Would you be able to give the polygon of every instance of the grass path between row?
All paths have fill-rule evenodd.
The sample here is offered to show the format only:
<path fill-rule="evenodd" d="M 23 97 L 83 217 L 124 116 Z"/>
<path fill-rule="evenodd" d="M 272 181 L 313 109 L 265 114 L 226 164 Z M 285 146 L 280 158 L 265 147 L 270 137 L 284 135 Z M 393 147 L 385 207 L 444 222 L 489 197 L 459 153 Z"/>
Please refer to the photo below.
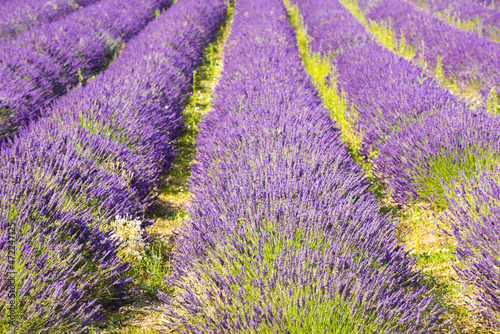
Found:
<path fill-rule="evenodd" d="M 174 249 L 176 232 L 182 225 L 184 220 L 189 216 L 186 209 L 190 202 L 192 195 L 189 190 L 189 180 L 191 173 L 191 164 L 195 162 L 196 148 L 195 141 L 198 131 L 198 125 L 205 114 L 209 112 L 212 98 L 212 93 L 216 85 L 222 69 L 223 57 L 223 47 L 229 33 L 234 6 L 230 4 L 225 22 L 220 29 L 214 41 L 205 49 L 202 63 L 193 76 L 192 89 L 193 93 L 188 100 L 183 112 L 183 120 L 185 126 L 177 143 L 178 150 L 170 171 L 164 178 L 157 201 L 146 211 L 146 218 L 156 221 L 146 229 L 150 242 L 150 248 L 142 259 L 133 264 L 132 273 L 135 277 L 133 283 L 136 293 L 123 306 L 108 310 L 106 317 L 92 328 L 93 333 L 113 334 L 117 333 L 126 334 L 136 334 L 159 333 L 162 321 L 162 313 L 155 309 L 162 307 L 156 295 L 158 288 L 165 292 L 170 289 L 162 283 L 163 279 L 169 272 L 169 265 L 170 255 Z"/>

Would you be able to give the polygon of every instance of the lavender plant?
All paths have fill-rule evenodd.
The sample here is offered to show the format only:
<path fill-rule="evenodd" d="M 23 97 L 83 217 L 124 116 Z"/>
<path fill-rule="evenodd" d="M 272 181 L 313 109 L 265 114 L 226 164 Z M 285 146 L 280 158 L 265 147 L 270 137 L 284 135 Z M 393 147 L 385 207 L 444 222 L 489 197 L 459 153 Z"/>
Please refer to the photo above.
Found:
<path fill-rule="evenodd" d="M 400 133 L 396 134 L 381 148 L 379 157 L 375 162 L 376 169 L 381 171 L 386 177 L 386 182 L 395 192 L 395 198 L 401 201 L 405 201 L 412 197 L 422 197 L 436 202 L 442 207 L 446 207 L 445 189 L 457 183 L 463 182 L 480 170 L 486 172 L 493 169 L 498 162 L 500 157 L 499 137 L 500 117 L 492 117 L 483 111 L 474 111 L 451 108 L 437 114 L 430 116 L 403 129 Z"/>
<path fill-rule="evenodd" d="M 0 256 L 4 259 L 8 248 L 4 224 L 17 224 L 16 249 L 20 252 L 16 264 L 15 322 L 22 327 L 11 328 L 9 308 L 11 301 L 5 289 L 9 269 L 2 260 L 0 312 L 2 330 L 22 332 L 78 333 L 86 331 L 86 325 L 100 316 L 99 305 L 111 298 L 122 297 L 129 282 L 129 265 L 121 261 L 118 255 L 124 248 L 114 235 L 117 230 L 112 228 L 113 219 L 117 214 L 139 216 L 155 198 L 160 173 L 168 168 L 174 154 L 174 140 L 180 130 L 180 111 L 190 89 L 192 74 L 202 59 L 203 50 L 214 36 L 225 16 L 226 4 L 222 0 L 203 3 L 196 1 L 179 1 L 128 43 L 126 50 L 110 65 L 107 71 L 59 100 L 43 113 L 45 117 L 19 132 L 13 142 L 0 148 L 0 221 L 2 225 Z"/>
<path fill-rule="evenodd" d="M 0 85 L 0 137 L 10 136 L 33 120 L 39 117 L 47 103 L 64 94 L 70 88 L 86 80 L 97 72 L 105 68 L 110 58 L 122 44 L 140 31 L 147 23 L 155 17 L 155 11 L 166 7 L 171 4 L 171 0 L 153 0 L 129 1 L 105 0 L 72 13 L 60 20 L 42 25 L 38 29 L 27 31 L 16 39 L 0 42 L 0 69 L 3 79 Z"/>
<path fill-rule="evenodd" d="M 485 196 L 477 188 L 482 189 L 490 187 L 486 175 L 491 175 L 499 160 L 499 118 L 486 114 L 484 109 L 471 110 L 464 102 L 455 98 L 448 93 L 434 80 L 427 77 L 403 59 L 395 56 L 367 39 L 359 39 L 359 26 L 349 22 L 353 19 L 339 3 L 328 1 L 295 1 L 311 36 L 310 48 L 326 57 L 333 53 L 332 61 L 335 65 L 336 83 L 359 113 L 358 128 L 363 135 L 362 152 L 376 152 L 378 156 L 373 161 L 373 169 L 392 191 L 392 197 L 401 202 L 407 202 L 413 198 L 424 198 L 435 202 L 444 209 L 449 205 L 453 213 L 451 217 L 468 223 L 454 224 L 454 231 L 464 235 L 456 237 L 462 248 L 470 250 L 469 244 L 475 244 L 475 252 L 459 250 L 458 257 L 465 269 L 456 268 L 463 279 L 481 291 L 481 312 L 491 319 L 498 309 L 494 301 L 497 297 L 495 290 L 498 268 L 493 260 L 484 263 L 480 270 L 473 265 L 481 261 L 477 252 L 480 248 L 483 256 L 489 259 L 497 258 L 496 242 L 488 244 L 480 234 L 473 231 L 486 231 L 482 228 L 491 220 L 498 219 L 494 209 L 490 210 L 491 215 L 471 218 L 467 215 L 478 210 L 477 203 Z M 353 27 L 342 31 L 333 31 L 335 26 Z M 493 229 L 488 240 L 494 240 L 499 237 Z M 448 191 L 462 185 L 461 191 Z M 468 194 L 468 200 L 464 202 L 464 192 Z"/>
<path fill-rule="evenodd" d="M 500 327 L 500 248 L 499 208 L 500 186 L 498 169 L 489 172 L 477 174 L 465 179 L 460 185 L 448 188 L 447 199 L 450 203 L 450 213 L 446 218 L 447 223 L 451 223 L 452 231 L 458 243 L 456 254 L 460 261 L 460 265 L 455 268 L 461 279 L 472 287 L 472 296 L 475 300 L 480 313 L 485 316 L 491 326 L 498 328 Z"/>
<path fill-rule="evenodd" d="M 224 68 L 216 90 L 212 110 L 202 122 L 198 139 L 197 164 L 193 165 L 190 188 L 194 195 L 193 205 L 189 208 L 191 219 L 185 225 L 172 263 L 173 274 L 164 281 L 176 288 L 174 295 L 160 293 L 158 297 L 166 303 L 167 329 L 176 332 L 203 333 L 344 333 L 432 333 L 441 327 L 438 320 L 442 310 L 420 281 L 419 274 L 412 271 L 413 261 L 397 243 L 393 224 L 378 214 L 378 207 L 360 168 L 353 161 L 339 139 L 339 131 L 324 109 L 301 63 L 293 30 L 288 23 L 285 7 L 281 1 L 239 1 L 235 5 L 236 14 L 224 52 Z"/>
<path fill-rule="evenodd" d="M 364 28 L 347 10 L 339 1 L 292 1 L 297 7 L 300 14 L 308 28 L 307 32 L 310 39 L 309 46 L 312 53 L 316 53 L 330 61 L 334 67 L 334 72 L 327 74 L 335 77 L 335 83 L 338 87 L 339 95 L 343 95 L 356 111 L 355 128 L 362 139 L 359 152 L 366 157 L 376 156 L 381 147 L 396 133 L 431 114 L 437 113 L 446 108 L 459 108 L 466 109 L 466 102 L 456 98 L 446 90 L 434 79 L 410 62 L 379 45 Z"/>
<path fill-rule="evenodd" d="M 127 280 L 116 280 L 128 269 L 128 265 L 120 263 L 113 252 L 120 246 L 110 239 L 108 234 L 99 230 L 99 224 L 90 227 L 89 217 L 83 214 L 58 208 L 57 198 L 50 196 L 42 182 L 31 182 L 29 188 L 10 183 L 3 177 L 0 183 L 9 196 L 2 195 L 0 214 L 2 225 L 0 256 L 2 263 L 0 279 L 0 326 L 2 332 L 15 333 L 64 333 L 69 331 L 78 333 L 84 330 L 86 324 L 97 316 L 100 307 L 96 302 L 96 290 L 105 291 L 99 281 L 107 284 L 106 289 L 112 290 L 117 285 L 127 284 Z M 2 174 L 7 172 L 22 182 L 23 174 L 11 168 L 2 168 Z M 9 263 L 7 256 L 10 251 L 14 254 L 14 264 Z M 9 276 L 14 280 L 8 281 Z"/>

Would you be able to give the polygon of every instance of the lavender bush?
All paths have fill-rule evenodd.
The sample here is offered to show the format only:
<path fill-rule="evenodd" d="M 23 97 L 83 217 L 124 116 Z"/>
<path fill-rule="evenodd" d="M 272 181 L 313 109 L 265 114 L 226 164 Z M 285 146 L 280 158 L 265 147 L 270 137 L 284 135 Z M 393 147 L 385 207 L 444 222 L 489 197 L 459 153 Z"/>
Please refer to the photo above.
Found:
<path fill-rule="evenodd" d="M 450 203 L 450 215 L 446 218 L 451 223 L 452 231 L 458 242 L 456 254 L 460 261 L 461 265 L 455 268 L 461 279 L 473 287 L 475 299 L 478 305 L 479 310 L 493 326 L 500 327 L 500 231 L 499 223 L 500 211 L 500 192 L 499 171 L 496 169 L 487 173 L 481 173 L 468 178 L 460 185 L 450 189 L 447 198 Z"/>
<path fill-rule="evenodd" d="M 167 7 L 172 0 L 151 0 L 131 1 L 105 0 L 75 12 L 58 21 L 42 25 L 39 29 L 30 30 L 15 39 L 7 41 L 0 41 L 0 71 L 3 79 L 0 84 L 0 137 L 10 136 L 31 121 L 39 117 L 41 111 L 48 102 L 65 93 L 71 87 L 86 80 L 97 72 L 105 68 L 107 62 L 123 43 L 139 32 L 155 15 L 155 11 Z"/>
<path fill-rule="evenodd" d="M 465 102 L 456 98 L 445 89 L 434 79 L 426 74 L 410 62 L 379 45 L 364 28 L 347 10 L 339 1 L 330 1 L 317 0 L 313 1 L 294 1 L 290 3 L 297 5 L 299 12 L 308 28 L 311 52 L 318 53 L 323 57 L 331 57 L 331 61 L 335 67 L 335 79 L 341 94 L 345 94 L 348 101 L 356 111 L 355 128 L 362 139 L 360 152 L 366 157 L 377 153 L 393 134 L 431 114 L 437 113 L 446 108 L 466 108 Z"/>
<path fill-rule="evenodd" d="M 115 254 L 120 245 L 111 239 L 109 233 L 99 230 L 100 223 L 90 219 L 88 214 L 68 210 L 60 209 L 60 199 L 48 193 L 42 177 L 29 183 L 29 187 L 21 187 L 10 181 L 7 175 L 22 183 L 27 175 L 13 164 L 1 170 L 2 201 L 0 209 L 0 220 L 2 224 L 0 255 L 2 262 L 0 281 L 0 327 L 2 331 L 12 333 L 15 327 L 17 333 L 42 333 L 81 332 L 87 323 L 98 315 L 99 306 L 96 302 L 96 294 L 122 287 L 129 281 L 122 276 L 130 267 L 126 264 L 121 264 Z M 10 267 L 7 258 L 10 246 L 15 258 L 14 266 Z M 15 280 L 12 284 L 7 280 L 10 269 Z M 11 313 L 11 303 L 14 303 L 14 314 Z M 11 226 L 12 230 L 7 229 L 7 225 Z M 10 322 L 13 316 L 15 323 Z M 14 296 L 9 296 L 12 290 Z"/>
<path fill-rule="evenodd" d="M 104 297 L 119 297 L 130 280 L 127 276 L 129 265 L 121 262 L 117 254 L 123 250 L 115 235 L 121 233 L 112 227 L 114 217 L 119 214 L 137 216 L 154 200 L 160 173 L 168 168 L 174 154 L 174 140 L 180 129 L 180 110 L 190 90 L 193 72 L 201 61 L 203 50 L 214 36 L 225 16 L 226 7 L 223 0 L 203 3 L 196 1 L 180 1 L 144 29 L 141 34 L 129 42 L 126 49 L 109 67 L 107 71 L 60 99 L 44 112 L 45 117 L 21 131 L 11 144 L 0 149 L 0 205 L 0 221 L 3 225 L 16 224 L 18 233 L 15 237 L 15 250 L 23 254 L 16 263 L 16 274 L 19 278 L 14 302 L 20 301 L 15 317 L 21 332 L 84 332 L 86 324 L 99 316 L 99 305 Z M 9 307 L 11 301 L 5 288 L 8 267 L 2 260 L 0 308 L 2 330 L 11 331 Z M 7 236 L 2 226 L 0 257 L 4 259 L 8 250 Z"/>
<path fill-rule="evenodd" d="M 426 75 L 419 69 L 406 60 L 372 42 L 352 48 L 346 47 L 344 52 L 336 58 L 334 62 L 338 76 L 338 85 L 347 96 L 348 101 L 352 103 L 358 114 L 356 125 L 362 139 L 360 151 L 366 158 L 370 153 L 379 151 L 381 147 L 389 141 L 392 135 L 399 132 L 404 128 L 429 115 L 441 112 L 444 108 L 466 109 L 465 102 L 454 97 L 448 92 L 434 79 Z"/>
<path fill-rule="evenodd" d="M 174 295 L 159 293 L 166 306 L 167 328 L 175 332 L 196 333 L 346 333 L 433 333 L 439 328 L 438 319 L 442 309 L 420 284 L 419 274 L 412 271 L 413 261 L 397 243 L 393 224 L 378 214 L 378 207 L 360 168 L 353 161 L 339 139 L 339 131 L 325 110 L 301 64 L 293 30 L 288 23 L 285 7 L 279 0 L 238 0 L 235 6 L 236 12 L 224 53 L 224 69 L 215 93 L 213 109 L 202 122 L 198 139 L 197 164 L 193 165 L 190 188 L 194 195 L 193 205 L 189 208 L 191 220 L 185 224 L 172 264 L 174 273 L 164 281 L 176 288 Z"/>
<path fill-rule="evenodd" d="M 411 197 L 421 197 L 437 201 L 442 207 L 446 207 L 445 188 L 453 185 L 455 179 L 461 175 L 465 176 L 460 182 L 465 180 L 479 170 L 487 171 L 492 169 L 497 163 L 500 157 L 499 137 L 500 117 L 492 117 L 483 111 L 458 110 L 451 108 L 407 127 L 399 133 L 392 136 L 385 146 L 381 148 L 379 157 L 375 163 L 376 168 L 386 176 L 386 182 L 395 192 L 395 198 L 404 201 Z"/>

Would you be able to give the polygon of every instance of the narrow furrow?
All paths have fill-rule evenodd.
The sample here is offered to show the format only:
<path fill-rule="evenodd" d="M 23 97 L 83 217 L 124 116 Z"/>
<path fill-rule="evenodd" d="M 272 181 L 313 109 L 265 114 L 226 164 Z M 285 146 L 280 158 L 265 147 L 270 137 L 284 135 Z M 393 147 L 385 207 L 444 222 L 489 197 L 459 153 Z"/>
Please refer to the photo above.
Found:
<path fill-rule="evenodd" d="M 166 274 L 170 269 L 169 264 L 177 233 L 188 215 L 187 208 L 191 200 L 192 195 L 189 189 L 188 181 L 191 174 L 191 164 L 195 162 L 196 145 L 195 140 L 198 130 L 199 123 L 211 107 L 212 93 L 222 69 L 223 47 L 231 25 L 233 9 L 232 4 L 228 9 L 225 22 L 219 31 L 214 41 L 205 49 L 203 62 L 193 74 L 192 94 L 183 110 L 183 128 L 177 140 L 175 157 L 170 169 L 161 183 L 159 196 L 146 212 L 146 217 L 155 222 L 147 228 L 146 236 L 141 237 L 147 241 L 140 250 L 140 258 L 131 258 L 131 271 L 134 276 L 133 283 L 138 290 L 138 294 L 131 299 L 128 303 L 117 310 L 108 314 L 104 319 L 100 320 L 95 329 L 97 333 L 132 333 L 136 334 L 157 333 L 161 327 L 162 313 L 158 308 L 161 304 L 156 296 L 158 288 L 167 293 L 170 288 L 162 282 Z"/>

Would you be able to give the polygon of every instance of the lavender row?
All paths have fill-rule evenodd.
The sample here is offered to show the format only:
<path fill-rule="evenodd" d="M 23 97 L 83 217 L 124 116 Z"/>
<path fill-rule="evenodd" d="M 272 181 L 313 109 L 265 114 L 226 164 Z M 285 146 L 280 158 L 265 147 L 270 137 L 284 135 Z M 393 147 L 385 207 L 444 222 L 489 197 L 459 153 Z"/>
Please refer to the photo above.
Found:
<path fill-rule="evenodd" d="M 486 238 L 473 231 L 485 231 L 482 226 L 491 220 L 481 220 L 473 213 L 477 206 L 461 200 L 460 193 L 466 193 L 474 199 L 488 204 L 483 194 L 477 190 L 489 186 L 493 181 L 484 182 L 478 180 L 473 187 L 468 180 L 476 174 L 487 173 L 500 160 L 500 119 L 487 114 L 482 110 L 469 110 L 463 101 L 457 100 L 436 83 L 434 79 L 427 77 L 408 62 L 376 44 L 367 36 L 362 27 L 339 2 L 318 0 L 308 2 L 295 0 L 311 38 L 311 49 L 325 56 L 332 52 L 340 50 L 333 59 L 339 88 L 345 92 L 350 103 L 354 105 L 358 113 L 357 128 L 362 136 L 362 152 L 368 153 L 377 150 L 379 156 L 373 160 L 374 169 L 393 192 L 393 197 L 402 202 L 419 196 L 438 202 L 444 207 L 451 204 L 450 208 L 454 213 L 461 212 L 462 224 L 452 224 L 456 234 L 460 231 L 471 231 L 469 237 L 457 238 L 459 259 L 468 266 L 469 282 L 479 283 L 483 313 L 492 319 L 492 314 L 498 313 L 500 299 L 494 287 L 500 271 L 493 261 L 497 253 L 495 248 L 500 236 L 497 230 L 490 228 Z M 481 249 L 487 261 L 471 254 L 469 243 L 482 245 Z M 450 191 L 458 183 L 470 185 L 458 192 Z M 478 263 L 488 270 L 472 270 L 473 266 Z M 494 206 L 490 203 L 489 208 L 496 219 Z M 475 217 L 467 223 L 465 217 Z M 332 27 L 344 27 L 339 30 Z"/>
<path fill-rule="evenodd" d="M 473 32 L 462 31 L 447 24 L 432 15 L 416 9 L 412 5 L 400 0 L 385 0 L 377 3 L 365 13 L 367 19 L 380 23 L 382 22 L 389 23 L 395 32 L 398 39 L 404 34 L 405 40 L 416 49 L 416 57 L 422 57 L 434 70 L 440 62 L 445 77 L 457 82 L 458 86 L 465 91 L 469 85 L 474 88 L 485 101 L 493 90 L 500 95 L 500 44 L 483 37 L 479 37 Z"/>
<path fill-rule="evenodd" d="M 448 184 L 459 170 L 473 170 L 483 158 L 498 151 L 498 118 L 487 115 L 483 109 L 471 110 L 464 101 L 453 96 L 433 79 L 407 61 L 377 44 L 354 17 L 337 1 L 316 0 L 308 3 L 295 0 L 306 25 L 311 39 L 310 47 L 313 52 L 318 52 L 325 57 L 332 52 L 337 55 L 333 58 L 339 88 L 347 94 L 347 99 L 355 108 L 357 115 L 355 128 L 362 139 L 360 151 L 365 157 L 375 156 L 374 165 L 382 180 L 393 192 L 393 197 L 403 203 L 413 197 L 430 197 L 437 193 L 439 200 L 443 201 L 443 177 Z"/>
<path fill-rule="evenodd" d="M 339 132 L 323 107 L 303 67 L 283 3 L 278 0 L 237 0 L 234 21 L 224 51 L 224 68 L 216 90 L 212 110 L 202 122 L 198 139 L 197 163 L 193 165 L 190 188 L 194 196 L 193 203 L 189 209 L 191 220 L 186 223 L 172 262 L 173 274 L 164 282 L 175 287 L 175 295 L 159 294 L 166 305 L 169 329 L 190 333 L 321 333 L 434 333 L 439 327 L 437 320 L 442 310 L 419 282 L 419 275 L 412 271 L 413 262 L 397 243 L 393 225 L 378 214 L 378 207 L 360 168 L 353 161 L 339 139 Z"/>
<path fill-rule="evenodd" d="M 52 22 L 62 18 L 68 14 L 81 8 L 91 4 L 100 0 L 57 0 L 49 2 L 38 0 L 20 0 L 16 1 L 8 1 L 0 6 L 1 19 L 0 24 L 0 37 L 7 38 L 15 37 L 23 31 L 29 30 L 42 24 Z"/>
<path fill-rule="evenodd" d="M 0 142 L 40 116 L 41 111 L 47 103 L 66 93 L 68 89 L 104 69 L 110 58 L 122 44 L 140 31 L 151 20 L 155 17 L 155 11 L 166 7 L 171 4 L 171 0 L 104 0 L 73 13 L 58 21 L 43 25 L 39 28 L 25 33 L 13 40 L 0 42 L 0 74 L 2 78 L 0 85 Z"/>
<path fill-rule="evenodd" d="M 411 4 L 418 6 L 422 4 L 425 8 L 435 15 L 441 16 L 442 18 L 450 20 L 460 28 L 465 29 L 473 30 L 481 36 L 487 37 L 495 41 L 500 42 L 500 12 L 494 9 L 488 8 L 483 5 L 465 0 L 429 0 L 422 2 L 418 0 L 409 0 Z"/>
<path fill-rule="evenodd" d="M 500 227 L 498 223 L 500 215 L 500 191 L 499 168 L 493 170 L 479 175 L 473 175 L 469 177 L 459 185 L 450 189 L 450 194 L 447 199 L 450 203 L 450 214 L 447 218 L 451 221 L 452 231 L 459 245 L 456 254 L 461 264 L 454 267 L 461 279 L 468 284 L 474 286 L 476 291 L 474 298 L 481 314 L 487 319 L 492 327 L 500 328 Z"/>
<path fill-rule="evenodd" d="M 128 284 L 128 264 L 123 264 L 116 254 L 122 247 L 111 235 L 110 225 L 116 215 L 141 215 L 155 197 L 160 174 L 169 167 L 174 155 L 174 141 L 181 127 L 181 110 L 190 88 L 193 72 L 201 62 L 204 49 L 217 32 L 226 12 L 225 0 L 205 1 L 183 0 L 174 5 L 127 44 L 125 51 L 110 65 L 107 71 L 57 101 L 49 111 L 51 115 L 21 131 L 10 147 L 4 146 L 0 152 L 0 221 L 2 228 L 0 238 L 0 271 L 0 329 L 11 332 L 9 304 L 14 301 L 9 294 L 8 267 L 9 238 L 19 254 L 15 264 L 18 290 L 15 296 L 20 302 L 15 316 L 18 320 L 17 332 L 30 333 L 50 329 L 51 333 L 82 333 L 87 323 L 98 318 L 101 313 L 99 303 L 109 297 L 119 298 Z M 13 232 L 8 232 L 7 225 L 13 226 Z"/>
<path fill-rule="evenodd" d="M 500 275 L 500 265 L 498 261 L 498 245 L 500 241 L 500 232 L 497 227 L 499 218 L 497 197 L 499 184 L 497 165 L 500 159 L 500 117 L 487 115 L 481 110 L 466 112 L 447 109 L 433 115 L 393 136 L 381 150 L 377 165 L 390 179 L 395 189 L 414 188 L 409 194 L 430 198 L 450 210 L 451 214 L 448 220 L 458 243 L 456 254 L 461 265 L 454 267 L 463 282 L 473 287 L 477 311 L 482 314 L 490 326 L 500 329 L 500 293 L 498 289 L 498 279 Z M 498 43 L 489 42 L 486 46 L 480 38 L 478 44 L 491 49 L 486 49 L 490 57 L 471 48 L 476 42 L 468 33 L 467 40 L 458 40 L 462 47 L 477 54 L 468 53 L 464 50 L 456 53 L 452 62 L 467 64 L 462 55 L 480 63 L 480 66 L 470 67 L 473 73 L 479 67 L 478 73 L 488 80 L 494 77 L 498 94 L 498 73 L 500 73 Z M 453 37 L 450 34 L 445 37 L 448 48 L 443 59 L 443 69 L 447 69 L 444 59 L 455 49 L 448 46 Z M 428 22 L 423 33 L 428 35 L 422 39 L 427 41 L 431 35 Z M 395 28 L 398 24 L 393 21 L 393 11 L 390 16 Z M 494 66 L 490 66 L 489 59 L 495 59 Z M 387 8 L 380 5 L 379 9 L 385 12 Z"/>

